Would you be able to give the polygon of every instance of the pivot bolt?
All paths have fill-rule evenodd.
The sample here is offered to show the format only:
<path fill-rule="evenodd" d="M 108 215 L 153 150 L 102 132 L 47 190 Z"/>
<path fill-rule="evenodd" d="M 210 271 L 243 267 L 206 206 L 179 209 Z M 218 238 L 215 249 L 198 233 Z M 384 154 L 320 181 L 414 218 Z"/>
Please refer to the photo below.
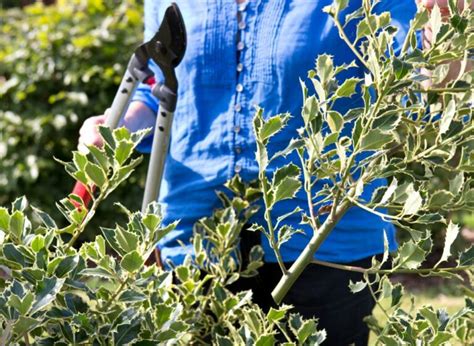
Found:
<path fill-rule="evenodd" d="M 159 41 L 157 41 L 156 44 L 156 48 L 157 52 L 163 54 L 164 56 L 167 52 L 167 48 Z"/>

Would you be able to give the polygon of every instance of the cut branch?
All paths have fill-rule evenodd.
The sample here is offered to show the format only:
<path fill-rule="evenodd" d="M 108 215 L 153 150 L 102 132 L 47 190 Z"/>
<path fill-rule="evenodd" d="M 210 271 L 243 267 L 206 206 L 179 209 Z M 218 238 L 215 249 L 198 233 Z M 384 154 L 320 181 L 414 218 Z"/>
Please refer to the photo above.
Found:
<path fill-rule="evenodd" d="M 364 274 L 426 274 L 444 272 L 452 272 L 467 271 L 474 270 L 474 265 L 470 265 L 454 267 L 433 268 L 411 269 L 380 269 L 366 268 L 335 263 L 334 263 L 313 259 L 311 263 L 319 265 L 352 272 L 358 272 Z"/>
<path fill-rule="evenodd" d="M 312 262 L 315 253 L 339 221 L 352 205 L 351 201 L 345 200 L 338 206 L 333 207 L 337 208 L 334 217 L 330 216 L 328 217 L 319 229 L 318 232 L 313 235 L 310 241 L 300 255 L 287 272 L 280 280 L 272 292 L 272 297 L 277 304 L 280 304 L 289 291 L 308 264 Z"/>

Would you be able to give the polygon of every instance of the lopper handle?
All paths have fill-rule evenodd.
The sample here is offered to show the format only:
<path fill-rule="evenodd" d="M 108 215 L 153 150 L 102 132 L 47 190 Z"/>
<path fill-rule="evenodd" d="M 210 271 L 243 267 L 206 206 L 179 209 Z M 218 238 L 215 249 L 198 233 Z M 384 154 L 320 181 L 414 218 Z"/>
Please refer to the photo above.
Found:
<path fill-rule="evenodd" d="M 72 194 L 74 194 L 80 197 L 83 201 L 85 207 L 87 208 L 90 203 L 92 199 L 92 198 L 84 184 L 78 181 L 75 185 L 72 191 Z M 73 200 L 70 201 L 75 205 L 76 209 L 77 208 L 81 206 Z"/>
<path fill-rule="evenodd" d="M 140 82 L 132 74 L 128 68 L 123 77 L 112 104 L 110 108 L 109 114 L 106 119 L 105 125 L 112 129 L 116 129 L 120 121 L 125 114 L 128 108 L 130 102 L 135 90 Z M 135 56 L 132 56 L 129 66 L 131 65 L 135 58 Z"/>
<path fill-rule="evenodd" d="M 112 104 L 104 125 L 112 129 L 117 128 L 121 118 L 124 116 L 135 90 L 139 84 L 139 80 L 132 75 L 131 71 L 133 66 L 136 65 L 136 58 L 134 54 L 130 60 L 128 67 L 122 79 Z M 72 193 L 81 197 L 84 203 L 84 206 L 87 208 L 93 198 L 82 183 L 76 182 L 74 187 Z M 77 202 L 72 201 L 76 208 L 80 207 Z M 92 187 L 92 191 L 95 191 L 94 187 Z"/>
<path fill-rule="evenodd" d="M 145 189 L 142 204 L 142 212 L 146 212 L 146 209 L 149 203 L 158 200 L 163 173 L 170 140 L 171 130 L 174 114 L 174 112 L 167 111 L 161 104 L 158 110 L 154 133 L 153 141 L 149 164 L 146 178 Z M 161 253 L 159 248 L 155 247 L 154 252 L 154 256 L 157 266 L 163 269 L 163 264 L 161 258 Z"/>
<path fill-rule="evenodd" d="M 165 109 L 161 104 L 158 110 L 151 153 L 146 179 L 145 188 L 142 204 L 142 212 L 145 212 L 148 204 L 157 200 L 159 196 L 161 183 L 170 140 L 171 129 L 174 113 Z"/>

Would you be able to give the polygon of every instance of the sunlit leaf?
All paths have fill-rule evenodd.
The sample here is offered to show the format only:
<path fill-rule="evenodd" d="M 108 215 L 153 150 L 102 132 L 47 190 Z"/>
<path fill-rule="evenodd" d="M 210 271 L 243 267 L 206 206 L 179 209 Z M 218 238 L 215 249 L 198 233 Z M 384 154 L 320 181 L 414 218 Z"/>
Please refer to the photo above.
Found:
<path fill-rule="evenodd" d="M 332 132 L 340 132 L 344 124 L 344 120 L 341 114 L 335 111 L 331 111 L 329 112 L 328 113 L 328 117 L 327 121 L 330 128 Z"/>
<path fill-rule="evenodd" d="M 323 55 L 319 55 L 316 61 L 316 74 L 323 84 L 330 80 L 333 77 L 334 73 L 334 66 L 333 57 L 329 55 L 325 54 L 321 54 Z"/>
<path fill-rule="evenodd" d="M 412 215 L 418 213 L 418 212 L 422 206 L 423 202 L 423 200 L 419 192 L 414 190 L 410 190 L 408 194 L 408 197 L 405 202 L 402 213 L 405 215 Z"/>
<path fill-rule="evenodd" d="M 349 287 L 352 293 L 356 293 L 361 291 L 366 288 L 367 284 L 367 282 L 363 281 L 358 281 L 354 283 L 355 282 L 350 281 L 349 283 Z"/>
<path fill-rule="evenodd" d="M 277 309 L 276 309 L 272 307 L 267 314 L 267 319 L 271 322 L 277 322 L 283 319 L 288 311 L 290 310 L 290 307 L 288 306 L 283 306 L 281 308 Z"/>
<path fill-rule="evenodd" d="M 135 250 L 124 256 L 120 263 L 121 267 L 125 270 L 129 272 L 134 272 L 141 268 L 144 264 L 144 260 L 140 254 Z"/>
<path fill-rule="evenodd" d="M 450 100 L 450 101 L 446 107 L 446 108 L 442 115 L 440 125 L 440 134 L 443 134 L 447 132 L 451 123 L 453 120 L 456 111 L 455 107 L 456 107 L 455 101 L 454 100 Z"/>
<path fill-rule="evenodd" d="M 446 230 L 445 241 L 442 254 L 440 259 L 437 264 L 437 265 L 445 261 L 450 257 L 451 253 L 451 247 L 458 235 L 460 230 L 460 227 L 450 221 Z"/>
<path fill-rule="evenodd" d="M 107 180 L 106 176 L 102 168 L 95 164 L 88 162 L 85 171 L 87 176 L 94 184 L 100 188 L 102 188 L 105 183 Z"/>
<path fill-rule="evenodd" d="M 262 141 L 264 141 L 268 139 L 272 136 L 279 132 L 285 125 L 287 121 L 289 116 L 287 115 L 277 115 L 275 116 L 270 118 L 264 122 L 261 129 L 259 133 L 260 139 Z"/>
<path fill-rule="evenodd" d="M 398 253 L 398 265 L 404 268 L 413 269 L 417 269 L 421 264 L 424 260 L 426 256 L 426 252 L 423 250 L 416 244 L 411 241 L 408 241 L 402 245 Z"/>
<path fill-rule="evenodd" d="M 361 143 L 360 150 L 375 150 L 382 149 L 385 145 L 389 143 L 394 139 L 391 134 L 385 133 L 378 129 L 370 130 L 366 135 L 361 138 Z"/>
<path fill-rule="evenodd" d="M 359 78 L 350 78 L 345 80 L 342 84 L 336 91 L 335 95 L 338 97 L 348 97 L 352 96 L 355 92 L 357 84 L 362 80 Z"/>
<path fill-rule="evenodd" d="M 35 293 L 36 294 L 36 298 L 31 308 L 31 314 L 41 310 L 53 301 L 65 282 L 65 279 L 60 279 L 53 277 L 51 278 L 45 278 L 39 283 Z"/>

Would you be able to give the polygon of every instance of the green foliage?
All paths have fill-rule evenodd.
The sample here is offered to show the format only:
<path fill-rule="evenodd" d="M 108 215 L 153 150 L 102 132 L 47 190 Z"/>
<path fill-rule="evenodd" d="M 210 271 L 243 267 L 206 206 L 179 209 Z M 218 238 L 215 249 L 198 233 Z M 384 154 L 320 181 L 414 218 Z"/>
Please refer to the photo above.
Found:
<path fill-rule="evenodd" d="M 474 210 L 473 151 L 474 136 L 472 71 L 463 70 L 446 86 L 435 85 L 446 78 L 449 60 L 469 61 L 473 47 L 473 13 L 467 9 L 461 13 L 450 2 L 451 20 L 442 22 L 439 9 L 418 12 L 399 54 L 395 55 L 393 42 L 397 28 L 391 26 L 389 13 L 372 14 L 373 1 L 363 0 L 363 7 L 341 19 L 340 12 L 347 7 L 347 0 L 338 0 L 325 9 L 359 61 L 336 67 L 330 55 L 320 55 L 309 75 L 314 94 L 302 83 L 304 103 L 301 114 L 304 126 L 286 148 L 270 156 L 266 146 L 290 120 L 289 113 L 266 118 L 259 109 L 254 120 L 259 176 L 258 187 L 247 187 L 237 177 L 226 185 L 237 197 L 218 193 L 225 207 L 197 223 L 193 240 L 194 256 L 188 256 L 183 264 L 168 271 L 144 264 L 157 242 L 177 225 L 161 225 L 159 206 L 152 202 L 145 213 L 131 212 L 121 204 L 127 221 L 100 228 L 102 233 L 76 249 L 76 241 L 86 230 L 103 200 L 128 178 L 141 160 L 132 158 L 132 151 L 144 133 L 131 134 L 121 129 L 112 132 L 101 127 L 106 144 L 103 149 L 92 148 L 86 156 L 75 151 L 72 162 L 64 163 L 67 174 L 89 186 L 98 186 L 90 211 L 72 194 L 56 205 L 66 221 L 51 217 L 46 198 L 64 192 L 63 179 L 49 159 L 51 154 L 64 159 L 75 145 L 79 120 L 108 108 L 128 56 L 121 54 L 140 41 L 140 16 L 134 1 L 74 1 L 46 9 L 38 6 L 5 12 L 2 34 L 10 38 L 0 43 L 2 104 L 0 150 L 0 186 L 3 204 L 27 189 L 38 208 L 28 208 L 26 198 L 15 199 L 10 209 L 0 207 L 0 340 L 4 343 L 85 343 L 100 344 L 151 343 L 246 344 L 271 345 L 282 339 L 299 344 L 319 344 L 324 340 L 325 332 L 318 332 L 315 320 L 304 320 L 284 305 L 265 313 L 251 302 L 251 292 L 231 292 L 228 286 L 240 278 L 254 275 L 262 263 L 262 249 L 254 246 L 245 267 L 238 249 L 239 233 L 256 209 L 253 203 L 261 194 L 264 202 L 266 225 L 253 225 L 252 230 L 263 232 L 268 238 L 285 276 L 273 296 L 279 302 L 311 260 L 314 253 L 347 210 L 355 205 L 393 222 L 408 235 L 386 270 L 381 267 L 389 261 L 388 249 L 380 262 L 374 259 L 372 269 L 339 267 L 364 273 L 364 281 L 348 283 L 353 293 L 368 287 L 375 298 L 390 299 L 390 307 L 383 309 L 388 322 L 382 327 L 373 316 L 367 320 L 381 344 L 440 344 L 446 342 L 472 343 L 473 292 L 466 286 L 465 307 L 450 315 L 429 306 L 407 310 L 400 306 L 404 288 L 387 280 L 391 273 L 407 273 L 442 276 L 462 283 L 461 271 L 473 283 L 474 247 L 456 253 L 451 250 L 460 228 L 448 217 L 459 210 Z M 307 250 L 290 269 L 285 268 L 279 248 L 300 230 L 281 225 L 285 218 L 300 213 L 303 222 L 311 226 L 313 234 Z M 438 261 L 432 269 L 422 267 L 433 246 L 431 229 L 436 226 L 446 227 L 446 238 Z M 300 207 L 285 215 L 272 215 L 275 204 L 293 197 L 302 188 L 308 197 L 308 213 Z M 342 114 L 334 108 L 336 101 L 360 93 L 365 105 Z M 435 39 L 431 48 L 425 51 L 418 50 L 417 33 L 429 22 Z M 269 162 L 296 151 L 300 161 L 279 167 L 271 177 L 265 173 Z M 361 196 L 365 185 L 381 177 L 389 178 L 389 186 L 377 189 L 368 201 Z M 366 69 L 365 79 L 336 80 L 340 72 L 360 65 Z M 348 21 L 359 20 L 354 42 L 343 32 Z M 440 174 L 450 182 L 441 188 L 431 181 Z M 322 191 L 313 191 L 316 180 L 331 180 Z M 428 70 L 435 84 L 425 89 L 426 74 Z M 390 208 L 390 215 L 380 214 L 377 208 Z M 30 210 L 40 223 L 30 221 Z M 350 125 L 351 136 L 341 132 Z M 456 265 L 444 265 L 450 258 Z"/>
<path fill-rule="evenodd" d="M 77 145 L 80 124 L 89 116 L 103 113 L 110 106 L 131 53 L 142 40 L 142 11 L 140 1 L 130 0 L 118 2 L 110 0 L 79 0 L 67 1 L 61 0 L 55 5 L 45 7 L 40 3 L 21 9 L 0 10 L 2 21 L 0 28 L 0 99 L 0 182 L 0 204 L 10 203 L 16 196 L 27 194 L 32 203 L 57 218 L 59 214 L 51 202 L 65 195 L 73 187 L 73 181 L 51 160 L 52 156 L 62 159 L 70 159 L 70 153 Z M 139 205 L 141 193 L 137 182 L 141 182 L 143 173 L 134 176 L 130 184 L 118 192 L 118 197 L 125 205 Z M 105 203 L 99 218 L 108 221 L 107 214 L 112 211 L 112 203 Z M 91 166 L 86 170 L 93 176 L 98 167 Z"/>
<path fill-rule="evenodd" d="M 449 313 L 443 308 L 435 308 L 430 305 L 415 304 L 415 300 L 412 296 L 409 304 L 403 304 L 402 297 L 405 293 L 400 284 L 393 285 L 385 278 L 382 283 L 381 295 L 381 299 L 390 300 L 389 306 L 383 305 L 379 305 L 387 321 L 382 324 L 372 316 L 368 317 L 366 321 L 378 337 L 378 343 L 392 345 L 421 343 L 430 345 L 434 344 L 438 345 L 447 343 L 472 344 L 472 316 L 474 313 L 474 306 L 471 298 L 465 297 L 464 306 L 454 309 L 450 309 L 456 311 Z M 409 301 L 405 296 L 404 300 Z"/>
<path fill-rule="evenodd" d="M 464 272 L 473 284 L 473 247 L 461 253 L 452 253 L 452 246 L 461 228 L 450 220 L 452 213 L 461 210 L 472 212 L 474 207 L 473 152 L 474 136 L 473 87 L 474 71 L 465 68 L 472 59 L 474 24 L 474 13 L 468 9 L 461 12 L 451 5 L 451 21 L 442 21 L 438 7 L 429 13 L 421 8 L 413 21 L 399 53 L 395 53 L 394 42 L 397 29 L 391 25 L 390 13 L 374 14 L 372 10 L 377 1 L 364 0 L 362 7 L 342 20 L 340 12 L 347 7 L 347 1 L 336 0 L 326 11 L 332 18 L 342 38 L 359 60 L 348 65 L 335 66 L 331 55 L 322 55 L 317 58 L 315 68 L 307 74 L 315 90 L 313 95 L 302 82 L 304 101 L 301 115 L 304 125 L 288 146 L 273 157 L 268 156 L 267 146 L 272 136 L 284 130 L 289 118 L 288 114 L 264 118 L 260 108 L 255 115 L 254 131 L 257 142 L 257 159 L 260 168 L 259 187 L 264 199 L 266 226 L 254 225 L 254 229 L 262 231 L 269 240 L 284 274 L 272 294 L 276 301 L 280 302 L 306 266 L 313 261 L 313 255 L 349 208 L 358 207 L 393 222 L 401 230 L 406 231 L 407 237 L 389 262 L 388 245 L 381 261 L 373 260 L 373 267 L 368 269 L 329 264 L 344 270 L 354 270 L 364 273 L 364 281 L 348 283 L 353 293 L 369 287 L 374 297 L 391 297 L 392 306 L 385 311 L 389 322 L 386 326 L 378 326 L 376 319 L 369 320 L 381 343 L 395 345 L 405 343 L 440 344 L 449 340 L 467 344 L 473 341 L 472 318 L 474 311 L 472 299 L 466 298 L 466 307 L 451 316 L 428 307 L 408 312 L 399 307 L 403 286 L 391 286 L 386 276 L 395 273 L 406 273 L 440 276 L 456 280 L 459 285 L 466 284 L 459 272 Z M 281 240 L 286 241 L 296 230 L 286 230 L 279 222 L 292 214 L 300 214 L 302 222 L 311 226 L 313 233 L 307 247 L 290 269 L 285 268 L 280 255 Z M 277 216 L 278 223 L 273 224 L 272 207 L 281 199 L 294 197 L 301 188 L 307 195 L 307 208 L 298 208 L 290 214 Z M 432 228 L 437 225 L 446 228 L 444 245 L 434 268 L 421 268 L 432 249 Z M 290 163 L 279 167 L 271 180 L 265 172 L 270 161 L 295 151 L 301 164 Z M 337 100 L 353 96 L 356 92 L 363 102 L 363 107 L 352 109 L 341 115 L 334 106 Z M 432 27 L 434 39 L 431 47 L 425 51 L 419 50 L 416 33 L 428 23 Z M 444 80 L 451 60 L 460 60 L 463 67 L 455 78 L 445 86 L 435 84 Z M 389 178 L 389 186 L 378 188 L 370 198 L 363 198 L 364 187 L 378 178 Z M 365 67 L 365 78 L 336 79 L 339 73 L 357 66 Z M 356 37 L 352 42 L 344 31 L 347 22 L 359 18 Z M 432 183 L 434 176 L 444 176 L 450 182 L 443 187 Z M 330 181 L 321 191 L 314 191 L 315 182 Z M 442 266 L 451 257 L 457 262 L 452 266 Z M 427 74 L 432 76 L 432 85 L 426 88 Z M 351 137 L 347 136 L 343 128 L 352 128 Z M 390 209 L 389 215 L 379 212 L 379 208 Z M 391 269 L 381 268 L 391 262 Z"/>
<path fill-rule="evenodd" d="M 253 276 L 262 264 L 263 252 L 259 246 L 253 247 L 245 268 L 238 248 L 240 231 L 258 208 L 254 203 L 259 196 L 258 189 L 244 185 L 238 176 L 226 184 L 235 197 L 220 193 L 223 205 L 213 216 L 199 220 L 193 241 L 194 255 L 188 255 L 182 265 L 165 271 L 153 264 L 149 266 L 144 262 L 153 252 L 157 242 L 176 227 L 177 222 L 163 226 L 158 203 L 152 202 L 145 212 L 130 212 L 124 205 L 119 205 L 128 220 L 125 224 L 116 224 L 114 229 L 102 228 L 102 234 L 76 248 L 74 243 L 89 224 L 100 203 L 130 175 L 141 159 L 132 159 L 132 150 L 147 132 L 128 133 L 125 129 L 110 130 L 102 126 L 100 131 L 105 141 L 103 149 L 91 150 L 87 156 L 74 151 L 74 162 L 63 163 L 67 172 L 90 188 L 93 184 L 99 188 L 88 211 L 78 196 L 70 195 L 57 204 L 69 225 L 61 229 L 50 216 L 37 208 L 32 209 L 42 221 L 41 225 L 33 226 L 26 214 L 28 202 L 25 198 L 16 199 L 10 209 L 0 207 L 0 339 L 3 344 L 69 344 L 120 345 L 132 343 L 153 344 L 207 344 L 230 345 L 241 344 L 274 345 L 279 338 L 301 345 L 319 344 L 325 340 L 325 331 L 317 331 L 317 320 L 304 320 L 288 306 L 281 306 L 266 313 L 252 302 L 252 291 L 232 292 L 228 287 L 241 277 Z"/>

